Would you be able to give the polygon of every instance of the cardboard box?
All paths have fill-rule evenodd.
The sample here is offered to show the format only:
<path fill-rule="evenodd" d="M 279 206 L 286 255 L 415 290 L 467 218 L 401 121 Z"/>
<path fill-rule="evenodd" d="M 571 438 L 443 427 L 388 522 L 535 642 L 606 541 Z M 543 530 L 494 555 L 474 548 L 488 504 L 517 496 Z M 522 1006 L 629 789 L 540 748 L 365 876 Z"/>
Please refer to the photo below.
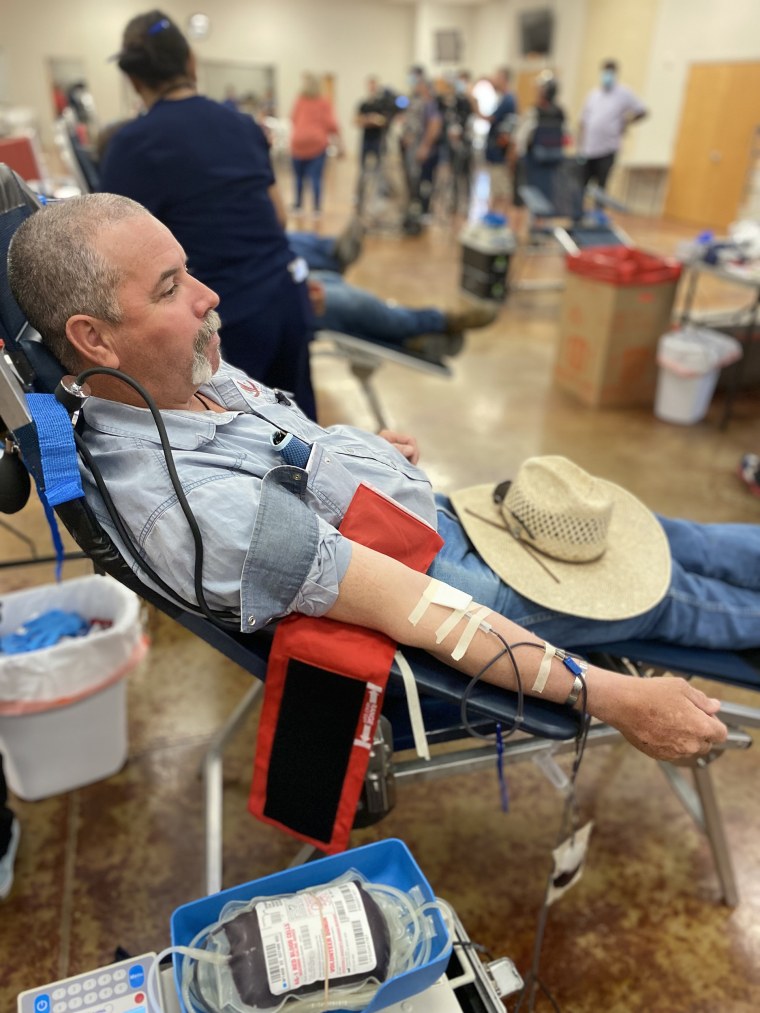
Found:
<path fill-rule="evenodd" d="M 615 284 L 568 271 L 561 313 L 558 350 L 554 373 L 555 382 L 590 407 L 652 406 L 654 399 L 657 377 L 656 348 L 660 336 L 670 329 L 677 279 L 645 284 Z"/>

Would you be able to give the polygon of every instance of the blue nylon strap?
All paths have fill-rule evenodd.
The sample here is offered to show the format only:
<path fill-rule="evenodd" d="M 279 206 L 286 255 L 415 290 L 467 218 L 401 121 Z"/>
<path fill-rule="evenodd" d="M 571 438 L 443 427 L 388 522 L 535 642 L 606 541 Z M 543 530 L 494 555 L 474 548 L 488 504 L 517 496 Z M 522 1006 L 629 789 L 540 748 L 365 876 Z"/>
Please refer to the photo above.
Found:
<path fill-rule="evenodd" d="M 57 559 L 56 568 L 56 580 L 60 582 L 64 550 L 53 507 L 84 496 L 80 477 L 72 424 L 66 409 L 52 394 L 26 394 L 27 404 L 34 423 L 20 428 L 14 434 L 20 446 L 25 465 L 33 476 L 50 528 Z"/>
<path fill-rule="evenodd" d="M 65 408 L 52 394 L 27 394 L 28 407 L 36 425 L 43 475 L 43 486 L 48 503 L 52 507 L 84 496 L 78 466 L 78 461 L 71 420 Z"/>

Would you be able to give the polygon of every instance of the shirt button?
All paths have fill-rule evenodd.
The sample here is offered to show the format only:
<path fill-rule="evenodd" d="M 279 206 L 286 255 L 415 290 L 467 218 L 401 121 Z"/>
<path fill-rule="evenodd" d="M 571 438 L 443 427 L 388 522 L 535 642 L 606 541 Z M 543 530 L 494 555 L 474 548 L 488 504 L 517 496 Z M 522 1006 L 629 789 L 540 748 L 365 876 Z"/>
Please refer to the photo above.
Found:
<path fill-rule="evenodd" d="M 249 626 L 254 626 L 256 622 L 255 616 L 250 616 L 248 617 L 247 622 Z"/>

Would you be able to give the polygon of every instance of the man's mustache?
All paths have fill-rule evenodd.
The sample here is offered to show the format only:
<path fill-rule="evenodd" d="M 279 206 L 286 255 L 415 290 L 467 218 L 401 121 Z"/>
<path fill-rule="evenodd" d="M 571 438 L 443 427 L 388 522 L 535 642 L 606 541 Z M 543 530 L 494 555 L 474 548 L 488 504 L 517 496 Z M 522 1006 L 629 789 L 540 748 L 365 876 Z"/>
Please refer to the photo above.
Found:
<path fill-rule="evenodd" d="M 213 335 L 221 328 L 222 324 L 219 314 L 214 310 L 210 310 L 207 315 L 202 326 L 199 330 L 196 339 L 196 346 L 199 350 L 203 350 Z"/>

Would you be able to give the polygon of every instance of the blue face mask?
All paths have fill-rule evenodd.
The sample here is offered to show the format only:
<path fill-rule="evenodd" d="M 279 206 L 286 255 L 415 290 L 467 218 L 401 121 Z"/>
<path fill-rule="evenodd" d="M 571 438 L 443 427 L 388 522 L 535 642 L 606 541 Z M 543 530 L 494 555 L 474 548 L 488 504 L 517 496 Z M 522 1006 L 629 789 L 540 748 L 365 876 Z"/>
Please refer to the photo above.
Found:
<path fill-rule="evenodd" d="M 616 82 L 616 75 L 614 71 L 610 70 L 604 70 L 601 72 L 600 79 L 601 85 L 603 89 L 608 90 L 612 88 Z"/>

